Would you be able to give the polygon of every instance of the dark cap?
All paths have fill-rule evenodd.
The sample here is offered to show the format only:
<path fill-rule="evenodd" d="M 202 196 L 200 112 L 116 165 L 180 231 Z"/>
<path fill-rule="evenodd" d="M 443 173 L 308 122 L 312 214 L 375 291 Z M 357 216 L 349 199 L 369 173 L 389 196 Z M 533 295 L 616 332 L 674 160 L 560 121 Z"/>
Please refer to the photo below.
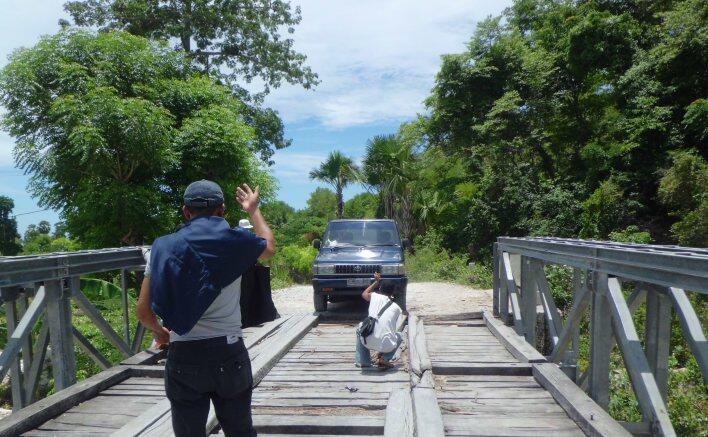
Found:
<path fill-rule="evenodd" d="M 214 207 L 219 206 L 224 203 L 224 196 L 221 187 L 213 181 L 205 180 L 200 180 L 191 183 L 186 189 L 184 193 L 184 204 L 189 207 L 200 208 Z"/>

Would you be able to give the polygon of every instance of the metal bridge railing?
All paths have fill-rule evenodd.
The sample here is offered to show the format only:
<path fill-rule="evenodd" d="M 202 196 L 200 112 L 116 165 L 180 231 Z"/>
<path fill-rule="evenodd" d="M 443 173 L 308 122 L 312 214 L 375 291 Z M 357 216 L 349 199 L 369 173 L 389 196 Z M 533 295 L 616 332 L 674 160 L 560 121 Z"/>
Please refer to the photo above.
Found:
<path fill-rule="evenodd" d="M 98 328 L 126 359 L 139 351 L 145 331 L 139 322 L 131 342 L 127 288 L 127 275 L 131 270 L 141 272 L 144 268 L 144 262 L 140 246 L 123 248 L 12 257 L 0 257 L 0 295 L 5 307 L 8 335 L 6 346 L 0 355 L 0 380 L 10 371 L 13 409 L 18 410 L 34 402 L 46 356 L 49 349 L 56 391 L 63 389 L 76 382 L 76 363 L 74 340 L 103 370 L 113 364 L 95 348 L 72 324 L 71 300 Z M 113 329 L 98 310 L 80 290 L 80 275 L 109 271 L 119 270 L 121 274 L 123 317 L 123 332 L 122 336 Z M 32 334 L 33 328 L 43 319 L 41 328 L 34 341 Z"/>
<path fill-rule="evenodd" d="M 537 327 L 544 318 L 551 350 L 549 359 L 560 364 L 562 369 L 600 405 L 606 410 L 609 402 L 610 353 L 618 345 L 644 420 L 638 424 L 624 424 L 631 431 L 649 432 L 655 435 L 675 435 L 667 410 L 669 349 L 671 332 L 672 309 L 676 313 L 685 337 L 702 371 L 704 382 L 708 382 L 708 348 L 703 329 L 685 290 L 708 294 L 708 249 L 552 238 L 518 238 L 500 237 L 494 247 L 494 314 L 500 316 L 531 344 L 537 346 Z M 564 321 L 556 306 L 544 269 L 549 264 L 573 267 L 573 301 Z M 579 351 L 580 321 L 590 306 L 590 354 L 588 369 L 581 375 L 576 374 Z M 643 348 L 632 316 L 641 303 L 646 303 L 646 329 Z M 633 284 L 633 291 L 625 300 L 622 284 Z M 537 315 L 542 309 L 543 317 L 540 322 Z"/>

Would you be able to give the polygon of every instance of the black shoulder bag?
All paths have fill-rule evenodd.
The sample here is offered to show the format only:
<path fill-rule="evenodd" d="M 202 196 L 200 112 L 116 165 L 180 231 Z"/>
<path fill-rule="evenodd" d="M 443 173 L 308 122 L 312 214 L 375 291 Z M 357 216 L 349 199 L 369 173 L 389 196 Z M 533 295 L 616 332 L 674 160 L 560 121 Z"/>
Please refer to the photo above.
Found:
<path fill-rule="evenodd" d="M 376 322 L 391 305 L 394 301 L 391 298 L 387 304 L 378 312 L 377 318 L 372 317 L 368 316 L 363 320 L 357 331 L 363 340 L 364 344 L 366 344 L 366 338 L 373 333 Z"/>

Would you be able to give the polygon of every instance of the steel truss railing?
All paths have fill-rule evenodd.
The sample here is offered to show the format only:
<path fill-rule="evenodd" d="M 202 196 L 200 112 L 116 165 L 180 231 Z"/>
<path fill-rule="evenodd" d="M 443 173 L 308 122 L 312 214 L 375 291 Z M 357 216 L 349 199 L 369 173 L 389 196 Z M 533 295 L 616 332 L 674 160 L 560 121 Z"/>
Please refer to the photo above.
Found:
<path fill-rule="evenodd" d="M 74 342 L 104 370 L 113 364 L 94 347 L 72 323 L 71 300 L 95 325 L 112 345 L 126 358 L 138 352 L 146 330 L 138 323 L 135 336 L 131 340 L 129 315 L 127 274 L 131 271 L 141 272 L 144 268 L 144 262 L 140 246 L 124 248 L 12 257 L 0 257 L 0 294 L 5 307 L 8 336 L 7 344 L 0 354 L 0 380 L 10 371 L 13 409 L 18 410 L 34 402 L 47 355 L 49 349 L 56 391 L 63 389 L 76 382 L 76 362 Z M 122 282 L 123 334 L 118 334 L 81 290 L 79 275 L 120 270 Z M 33 339 L 32 331 L 41 319 L 42 323 L 37 337 Z"/>
<path fill-rule="evenodd" d="M 703 329 L 685 290 L 708 294 L 708 249 L 552 238 L 518 238 L 500 237 L 494 247 L 494 314 L 500 316 L 531 344 L 543 350 L 537 343 L 538 328 L 543 320 L 551 349 L 549 359 L 556 363 L 605 410 L 609 404 L 610 355 L 615 345 L 619 345 L 644 421 L 640 423 L 624 423 L 627 429 L 634 432 L 668 436 L 675 435 L 667 410 L 668 382 L 668 367 L 672 312 L 676 313 L 686 339 L 701 368 L 704 380 L 708 383 L 708 348 Z M 573 301 L 564 321 L 555 304 L 544 269 L 549 264 L 573 267 Z M 585 373 L 578 375 L 577 363 L 579 350 L 580 323 L 588 307 L 590 311 L 590 348 L 589 367 Z M 646 330 L 643 348 L 632 315 L 642 303 L 646 303 Z M 621 286 L 627 283 L 633 284 L 633 291 L 626 300 Z M 542 310 L 543 318 L 537 316 Z"/>

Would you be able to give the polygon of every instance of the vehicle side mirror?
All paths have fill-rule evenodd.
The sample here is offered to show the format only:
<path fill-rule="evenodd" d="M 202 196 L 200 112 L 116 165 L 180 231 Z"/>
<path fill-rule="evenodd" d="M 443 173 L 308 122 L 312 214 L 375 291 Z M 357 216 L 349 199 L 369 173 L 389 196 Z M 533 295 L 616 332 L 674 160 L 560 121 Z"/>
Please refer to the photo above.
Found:
<path fill-rule="evenodd" d="M 314 248 L 319 250 L 321 247 L 321 241 L 318 239 L 314 239 L 312 243 L 312 244 Z"/>
<path fill-rule="evenodd" d="M 402 241 L 402 247 L 405 249 L 411 249 L 412 247 L 412 245 L 409 239 L 405 238 Z"/>

